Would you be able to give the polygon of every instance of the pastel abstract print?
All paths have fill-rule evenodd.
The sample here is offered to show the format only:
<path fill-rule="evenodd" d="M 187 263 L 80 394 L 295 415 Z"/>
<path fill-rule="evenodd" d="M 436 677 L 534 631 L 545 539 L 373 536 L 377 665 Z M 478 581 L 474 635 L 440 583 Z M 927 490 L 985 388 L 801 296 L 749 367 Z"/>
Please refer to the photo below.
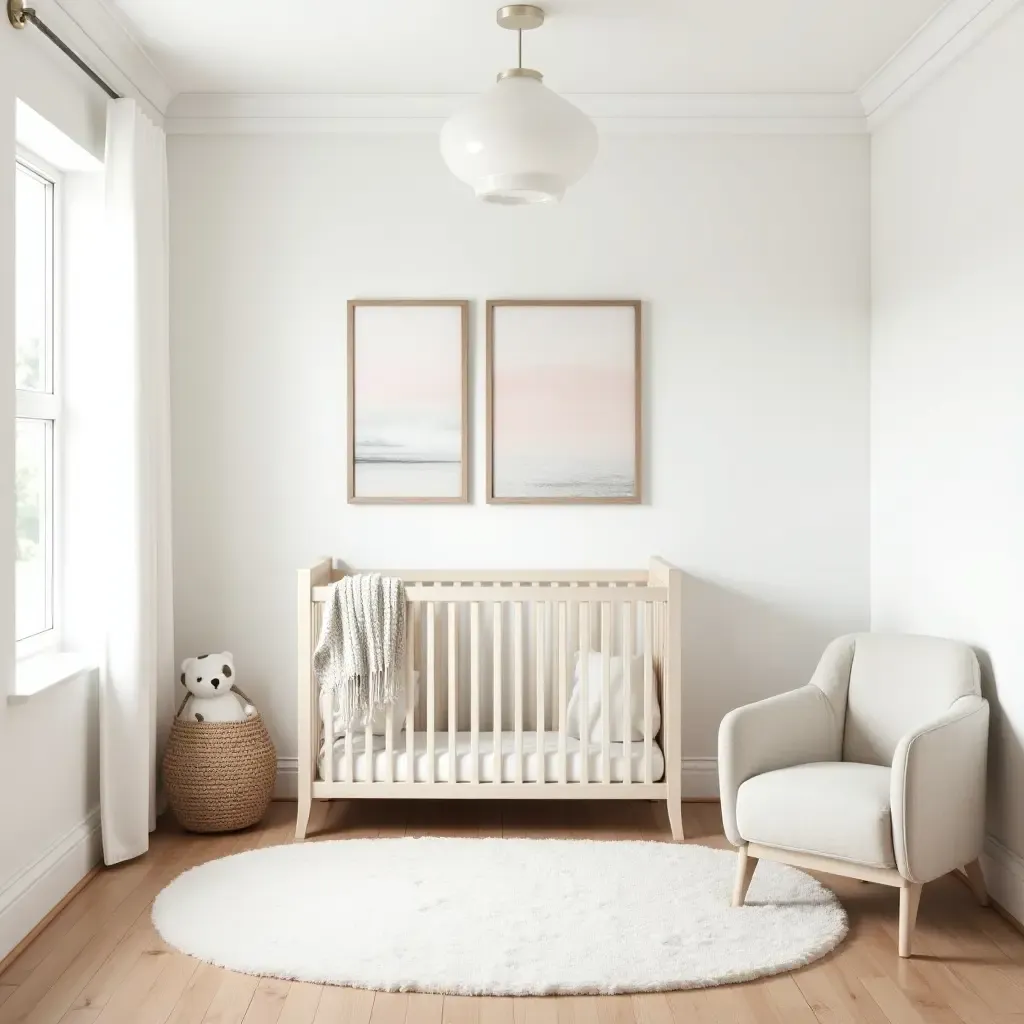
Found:
<path fill-rule="evenodd" d="M 354 311 L 351 368 L 353 376 L 351 395 L 354 404 L 352 497 L 358 500 L 460 500 L 463 496 L 464 425 L 463 420 L 464 367 L 463 310 L 459 304 L 447 305 L 357 305 Z"/>
<path fill-rule="evenodd" d="M 639 497 L 638 388 L 639 360 L 638 305 L 630 304 L 593 306 L 495 305 L 491 349 L 492 397 L 492 501 L 634 501 Z"/>

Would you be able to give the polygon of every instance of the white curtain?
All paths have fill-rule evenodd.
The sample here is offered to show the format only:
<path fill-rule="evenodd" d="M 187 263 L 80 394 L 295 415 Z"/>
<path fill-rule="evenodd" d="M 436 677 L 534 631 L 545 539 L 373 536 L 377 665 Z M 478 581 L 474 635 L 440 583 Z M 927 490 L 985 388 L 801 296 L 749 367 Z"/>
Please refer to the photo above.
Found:
<path fill-rule="evenodd" d="M 99 581 L 104 603 L 100 685 L 101 816 L 104 858 L 108 865 L 138 856 L 148 850 L 148 836 L 155 826 L 157 755 L 173 713 L 174 686 L 171 533 L 167 171 L 165 135 L 130 99 L 110 101 L 107 115 L 105 169 L 105 329 L 96 354 L 103 366 L 101 404 L 103 455 L 98 486 L 103 488 L 103 580 Z"/>

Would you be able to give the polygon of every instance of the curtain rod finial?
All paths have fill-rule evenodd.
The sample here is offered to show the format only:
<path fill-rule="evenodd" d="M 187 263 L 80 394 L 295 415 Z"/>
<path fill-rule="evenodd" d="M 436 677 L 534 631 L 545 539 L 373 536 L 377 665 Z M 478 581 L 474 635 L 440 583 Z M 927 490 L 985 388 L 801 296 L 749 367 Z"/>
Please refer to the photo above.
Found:
<path fill-rule="evenodd" d="M 31 13 L 24 7 L 24 0 L 7 0 L 7 12 L 10 23 L 15 29 L 23 29 L 27 21 L 27 13 Z"/>

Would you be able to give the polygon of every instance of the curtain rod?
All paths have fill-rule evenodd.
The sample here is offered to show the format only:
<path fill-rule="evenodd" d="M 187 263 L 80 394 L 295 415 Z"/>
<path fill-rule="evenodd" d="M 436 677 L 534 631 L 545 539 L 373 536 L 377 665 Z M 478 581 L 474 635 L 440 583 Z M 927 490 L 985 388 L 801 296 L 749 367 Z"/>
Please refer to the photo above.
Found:
<path fill-rule="evenodd" d="M 24 0 L 7 0 L 7 12 L 10 23 L 16 29 L 23 29 L 29 21 L 48 39 L 53 43 L 69 58 L 112 99 L 121 99 L 121 95 L 115 90 L 44 23 L 38 17 L 34 9 L 24 7 Z"/>

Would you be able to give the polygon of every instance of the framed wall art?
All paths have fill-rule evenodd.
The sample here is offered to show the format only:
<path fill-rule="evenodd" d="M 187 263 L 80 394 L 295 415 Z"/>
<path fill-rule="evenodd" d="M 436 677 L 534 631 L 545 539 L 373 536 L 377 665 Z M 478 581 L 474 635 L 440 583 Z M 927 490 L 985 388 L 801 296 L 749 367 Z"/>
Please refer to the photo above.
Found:
<path fill-rule="evenodd" d="M 642 451 L 641 302 L 634 300 L 491 300 L 487 302 L 487 500 L 491 503 L 640 503 L 642 493 Z"/>
<path fill-rule="evenodd" d="M 348 301 L 348 501 L 354 503 L 464 503 L 469 501 L 468 442 L 468 300 L 360 299 Z"/>

